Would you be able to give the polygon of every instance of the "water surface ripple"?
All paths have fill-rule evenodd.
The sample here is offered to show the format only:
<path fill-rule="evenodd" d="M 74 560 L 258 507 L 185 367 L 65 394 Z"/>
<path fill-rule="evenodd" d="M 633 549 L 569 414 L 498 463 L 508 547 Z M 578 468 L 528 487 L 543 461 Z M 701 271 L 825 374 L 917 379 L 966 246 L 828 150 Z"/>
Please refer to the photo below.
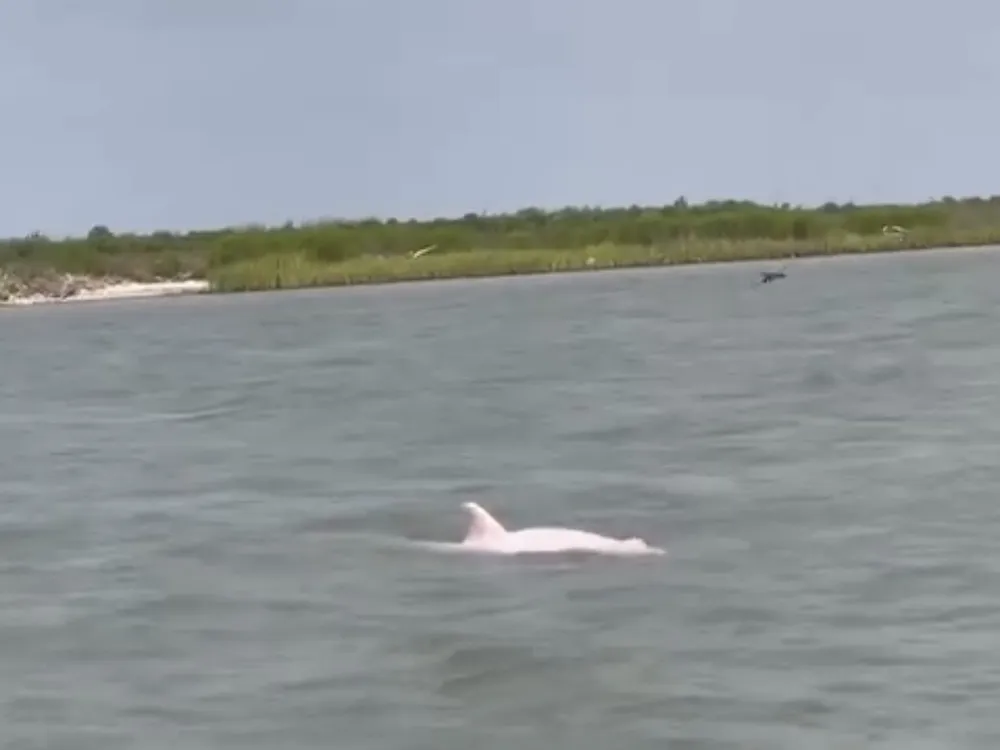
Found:
<path fill-rule="evenodd" d="M 781 283 L 754 287 L 755 265 L 703 267 L 255 295 L 92 303 L 0 311 L 0 650 L 2 747 L 62 749 L 354 748 L 368 750 L 686 748 L 1000 748 L 1000 557 L 995 549 L 1000 530 L 1000 309 L 996 292 L 1000 252 L 955 252 L 801 261 Z M 521 560 L 468 558 L 422 551 L 407 539 L 455 539 L 463 530 L 459 503 L 473 497 L 511 525 L 563 523 L 666 545 L 667 558 Z"/>

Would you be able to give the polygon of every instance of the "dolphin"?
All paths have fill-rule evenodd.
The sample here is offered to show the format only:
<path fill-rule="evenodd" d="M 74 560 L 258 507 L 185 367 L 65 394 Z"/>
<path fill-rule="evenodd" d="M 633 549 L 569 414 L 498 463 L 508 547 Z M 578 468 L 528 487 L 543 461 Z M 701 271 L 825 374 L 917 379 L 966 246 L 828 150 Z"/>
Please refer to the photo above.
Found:
<path fill-rule="evenodd" d="M 461 508 L 471 517 L 464 540 L 453 548 L 470 551 L 506 555 L 530 553 L 590 552 L 609 555 L 633 556 L 666 554 L 664 549 L 648 545 L 645 541 L 637 537 L 617 539 L 586 531 L 562 527 L 532 527 L 515 530 L 508 530 L 477 502 L 463 502 Z"/>

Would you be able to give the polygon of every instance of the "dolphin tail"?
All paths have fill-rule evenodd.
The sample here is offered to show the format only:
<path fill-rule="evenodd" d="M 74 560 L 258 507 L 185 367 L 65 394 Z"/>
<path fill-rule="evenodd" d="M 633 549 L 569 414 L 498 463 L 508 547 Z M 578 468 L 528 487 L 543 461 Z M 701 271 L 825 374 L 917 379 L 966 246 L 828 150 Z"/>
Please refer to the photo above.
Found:
<path fill-rule="evenodd" d="M 470 515 L 470 521 L 467 530 L 465 540 L 477 539 L 505 534 L 506 528 L 477 503 L 469 501 L 462 504 L 462 508 Z"/>

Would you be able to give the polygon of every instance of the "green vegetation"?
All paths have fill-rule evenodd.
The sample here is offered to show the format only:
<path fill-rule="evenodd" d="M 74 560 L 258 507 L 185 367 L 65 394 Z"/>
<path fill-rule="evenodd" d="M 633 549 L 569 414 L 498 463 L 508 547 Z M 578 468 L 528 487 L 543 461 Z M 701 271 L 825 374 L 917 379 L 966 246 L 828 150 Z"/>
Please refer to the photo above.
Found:
<path fill-rule="evenodd" d="M 797 256 L 1000 243 L 1000 195 L 985 199 L 945 199 L 918 205 L 826 205 L 816 208 L 773 206 L 733 201 L 688 205 L 682 198 L 668 206 L 607 209 L 569 208 L 553 211 L 527 209 L 507 215 L 467 215 L 458 219 L 329 221 L 298 226 L 234 228 L 178 234 L 160 231 L 149 235 L 115 234 L 105 227 L 94 227 L 86 237 L 55 241 L 38 234 L 0 242 L 0 276 L 28 283 L 67 274 L 116 277 L 144 281 L 169 278 L 208 278 L 215 290 L 230 291 L 381 282 L 414 279 L 481 276 L 630 266 L 784 258 Z M 903 234 L 883 233 L 885 225 L 904 227 Z M 415 250 L 432 247 L 423 257 L 411 257 Z"/>

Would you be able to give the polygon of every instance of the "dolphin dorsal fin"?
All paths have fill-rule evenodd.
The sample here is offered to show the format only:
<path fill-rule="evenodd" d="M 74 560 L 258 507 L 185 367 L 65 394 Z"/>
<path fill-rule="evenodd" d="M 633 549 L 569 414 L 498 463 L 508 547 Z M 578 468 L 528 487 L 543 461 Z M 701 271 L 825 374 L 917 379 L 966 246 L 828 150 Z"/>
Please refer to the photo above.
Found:
<path fill-rule="evenodd" d="M 470 514 L 470 522 L 466 534 L 466 540 L 483 538 L 500 535 L 506 533 L 504 526 L 494 518 L 483 508 L 477 503 L 469 501 L 462 504 L 463 509 Z"/>

